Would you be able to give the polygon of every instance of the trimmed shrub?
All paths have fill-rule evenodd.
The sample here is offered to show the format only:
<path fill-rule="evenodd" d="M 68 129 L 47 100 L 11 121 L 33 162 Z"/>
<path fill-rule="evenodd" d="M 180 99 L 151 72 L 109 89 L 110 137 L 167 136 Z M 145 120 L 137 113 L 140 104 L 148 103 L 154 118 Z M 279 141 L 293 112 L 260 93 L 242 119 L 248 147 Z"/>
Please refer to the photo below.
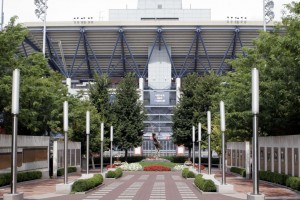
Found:
<path fill-rule="evenodd" d="M 300 191 L 300 178 L 298 177 L 288 177 L 286 181 L 286 186 L 292 188 L 292 189 Z"/>
<path fill-rule="evenodd" d="M 204 179 L 203 178 L 201 174 L 200 174 L 195 177 L 194 183 L 198 188 L 204 192 L 216 192 L 216 187 L 213 181 L 212 180 L 208 180 Z"/>
<path fill-rule="evenodd" d="M 246 170 L 243 168 L 235 167 L 231 167 L 230 169 L 230 173 L 231 172 L 241 175 L 242 177 L 246 177 Z"/>
<path fill-rule="evenodd" d="M 271 182 L 282 185 L 288 185 L 286 184 L 287 182 L 287 178 L 288 180 L 289 176 L 285 174 L 281 174 L 269 171 L 260 171 L 259 174 L 261 180 L 265 180 L 266 181 Z"/>
<path fill-rule="evenodd" d="M 108 171 L 105 176 L 107 177 L 105 178 L 115 178 L 116 174 L 115 171 Z"/>
<path fill-rule="evenodd" d="M 38 171 L 31 171 L 27 172 L 23 172 L 17 173 L 17 182 L 22 182 L 31 180 L 40 179 L 42 176 L 42 172 Z M 2 186 L 9 185 L 11 181 L 11 173 L 6 173 L 4 174 L 0 174 L 0 186 Z"/>
<path fill-rule="evenodd" d="M 123 170 L 121 168 L 117 168 L 115 171 L 115 178 L 118 178 L 122 176 L 123 174 Z"/>
<path fill-rule="evenodd" d="M 57 176 L 63 176 L 64 174 L 64 168 L 61 168 L 57 170 Z M 77 168 L 75 167 L 68 167 L 68 173 L 72 173 L 77 171 Z"/>
<path fill-rule="evenodd" d="M 183 178 L 187 178 L 187 177 L 189 170 L 188 168 L 184 168 L 182 171 L 182 176 Z"/>
<path fill-rule="evenodd" d="M 191 171 L 188 171 L 187 176 L 187 178 L 195 178 L 195 174 Z"/>
<path fill-rule="evenodd" d="M 103 183 L 103 178 L 101 174 L 95 174 L 92 178 L 86 179 L 81 179 L 74 182 L 72 186 L 72 192 L 81 192 L 89 190 Z"/>

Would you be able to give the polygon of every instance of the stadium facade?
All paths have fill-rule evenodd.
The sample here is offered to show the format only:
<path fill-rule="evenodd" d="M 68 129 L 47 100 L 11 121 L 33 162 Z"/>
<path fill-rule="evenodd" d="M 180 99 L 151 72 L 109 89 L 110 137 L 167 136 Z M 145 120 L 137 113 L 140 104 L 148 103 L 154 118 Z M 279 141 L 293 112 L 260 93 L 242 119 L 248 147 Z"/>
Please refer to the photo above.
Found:
<path fill-rule="evenodd" d="M 87 19 L 64 22 L 47 22 L 46 41 L 46 56 L 49 60 L 49 66 L 64 75 L 68 81 L 72 91 L 87 88 L 88 81 L 93 81 L 93 73 L 102 74 L 107 73 L 112 80 L 112 89 L 126 73 L 132 72 L 136 74 L 141 98 L 147 110 L 147 119 L 144 123 L 144 141 L 142 150 L 144 155 L 154 150 L 151 140 L 151 131 L 158 132 L 158 137 L 163 146 L 162 154 L 175 154 L 176 146 L 171 142 L 172 132 L 172 111 L 179 99 L 181 80 L 186 74 L 194 72 L 200 75 L 211 70 L 220 75 L 233 69 L 224 60 L 229 59 L 235 59 L 238 54 L 245 55 L 241 48 L 252 46 L 252 40 L 256 38 L 263 29 L 262 22 L 247 21 L 246 18 L 229 18 L 223 21 L 211 21 L 211 11 L 207 9 L 182 9 L 181 0 L 158 0 L 152 1 L 138 0 L 138 9 L 110 10 L 110 21 L 94 21 Z M 18 50 L 28 55 L 35 51 L 41 51 L 43 42 L 43 23 L 24 23 L 30 32 Z M 273 26 L 267 26 L 268 31 Z"/>

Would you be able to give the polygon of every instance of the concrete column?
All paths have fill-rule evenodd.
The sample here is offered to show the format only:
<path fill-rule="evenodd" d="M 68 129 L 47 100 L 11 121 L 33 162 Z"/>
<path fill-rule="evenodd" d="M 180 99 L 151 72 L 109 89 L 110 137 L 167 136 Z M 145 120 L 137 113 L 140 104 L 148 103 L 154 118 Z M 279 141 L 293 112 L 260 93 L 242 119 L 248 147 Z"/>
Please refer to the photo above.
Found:
<path fill-rule="evenodd" d="M 294 163 L 295 159 L 294 150 L 294 146 L 292 149 L 292 176 L 294 176 Z"/>
<path fill-rule="evenodd" d="M 278 148 L 278 160 L 277 158 L 278 162 L 278 173 L 281 173 L 281 147 L 280 146 L 276 147 Z"/>
<path fill-rule="evenodd" d="M 57 173 L 58 165 L 57 167 L 58 159 L 58 142 L 56 141 L 54 141 L 53 146 L 53 177 L 56 178 L 57 178 Z"/>
<path fill-rule="evenodd" d="M 274 172 L 274 148 L 272 145 L 271 150 L 271 171 Z"/>
<path fill-rule="evenodd" d="M 245 142 L 245 164 L 246 174 L 246 178 L 250 178 L 250 173 L 251 167 L 250 169 L 251 164 L 250 159 L 250 142 Z"/>
<path fill-rule="evenodd" d="M 285 147 L 285 156 L 284 163 L 285 167 L 284 165 L 285 169 L 285 174 L 288 174 L 288 164 L 287 159 L 288 161 L 288 156 L 287 147 Z"/>
<path fill-rule="evenodd" d="M 180 99 L 180 95 L 181 91 L 180 92 L 181 84 L 181 78 L 176 78 L 176 105 L 178 103 Z"/>
<path fill-rule="evenodd" d="M 264 171 L 267 171 L 267 166 L 268 168 L 267 163 L 267 147 L 264 147 Z"/>
<path fill-rule="evenodd" d="M 71 78 L 67 78 L 66 80 L 66 84 L 68 89 L 68 93 L 71 93 Z"/>
<path fill-rule="evenodd" d="M 140 96 L 140 100 L 143 104 L 144 100 L 144 78 L 139 78 L 139 84 Z"/>

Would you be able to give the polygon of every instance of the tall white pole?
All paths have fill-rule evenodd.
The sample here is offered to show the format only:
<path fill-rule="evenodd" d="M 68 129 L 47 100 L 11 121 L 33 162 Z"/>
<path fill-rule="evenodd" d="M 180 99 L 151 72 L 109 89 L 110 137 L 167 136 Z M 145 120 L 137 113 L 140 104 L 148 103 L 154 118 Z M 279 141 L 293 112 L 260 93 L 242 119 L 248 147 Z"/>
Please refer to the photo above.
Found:
<path fill-rule="evenodd" d="M 193 166 L 195 166 L 195 126 L 192 126 L 192 135 L 193 149 Z"/>
<path fill-rule="evenodd" d="M 44 4 L 45 8 L 44 13 L 43 28 L 43 54 L 45 58 L 46 41 L 46 23 L 47 9 L 47 0 L 45 0 L 45 6 Z"/>
<path fill-rule="evenodd" d="M 0 31 L 4 30 L 3 29 L 4 24 L 3 26 L 4 22 L 4 15 L 3 8 L 4 0 L 1 0 L 1 6 L 0 13 L 1 11 L 0 15 L 1 13 L 1 18 L 0 23 L 1 23 L 0 27 Z"/>
<path fill-rule="evenodd" d="M 220 124 L 222 135 L 222 185 L 226 185 L 226 179 L 225 172 L 226 168 L 225 159 L 225 108 L 224 103 L 222 100 L 220 103 Z"/>
<path fill-rule="evenodd" d="M 201 173 L 201 138 L 202 140 L 201 135 L 201 123 L 198 123 L 198 158 L 199 156 L 198 163 L 198 173 Z"/>
<path fill-rule="evenodd" d="M 259 73 L 257 69 L 253 67 L 252 72 L 252 104 L 253 124 L 253 163 L 252 167 L 253 175 L 253 193 L 254 195 L 258 195 L 259 193 L 259 182 L 258 175 L 259 171 L 258 166 L 258 138 L 257 134 L 258 124 L 258 120 L 257 116 L 259 113 Z"/>
<path fill-rule="evenodd" d="M 266 16 L 265 7 L 265 0 L 261 0 L 263 1 L 263 29 L 266 33 L 266 23 L 265 14 Z"/>
<path fill-rule="evenodd" d="M 68 182 L 68 163 L 67 165 L 68 157 L 68 153 L 67 155 L 68 149 L 68 138 L 67 134 L 68 130 L 68 102 L 66 101 L 65 100 L 63 109 L 64 113 L 63 112 L 64 120 L 64 133 L 65 131 L 64 140 L 64 184 L 67 184 Z"/>
<path fill-rule="evenodd" d="M 11 179 L 11 194 L 16 194 L 17 174 L 17 144 L 18 124 L 19 104 L 20 79 L 20 70 L 16 68 L 13 72 L 12 91 L 12 104 L 13 124 L 13 133 L 12 137 L 11 166 L 11 172 L 12 170 Z"/>
<path fill-rule="evenodd" d="M 211 112 L 209 111 L 207 111 L 207 125 L 208 141 L 208 173 L 210 176 L 211 172 Z"/>
<path fill-rule="evenodd" d="M 113 126 L 111 126 L 110 129 L 110 143 L 111 141 L 110 150 L 110 168 L 112 168 L 112 153 L 113 139 Z"/>
<path fill-rule="evenodd" d="M 90 127 L 90 111 L 87 111 L 86 114 L 86 141 L 87 139 L 86 143 L 87 141 L 86 150 L 86 160 L 87 158 L 86 165 L 87 165 L 86 168 L 86 174 L 89 174 L 89 143 Z"/>
<path fill-rule="evenodd" d="M 104 142 L 103 144 L 104 136 L 104 124 L 102 121 L 101 126 L 101 135 L 100 139 L 101 143 L 101 173 L 103 173 L 103 146 Z"/>

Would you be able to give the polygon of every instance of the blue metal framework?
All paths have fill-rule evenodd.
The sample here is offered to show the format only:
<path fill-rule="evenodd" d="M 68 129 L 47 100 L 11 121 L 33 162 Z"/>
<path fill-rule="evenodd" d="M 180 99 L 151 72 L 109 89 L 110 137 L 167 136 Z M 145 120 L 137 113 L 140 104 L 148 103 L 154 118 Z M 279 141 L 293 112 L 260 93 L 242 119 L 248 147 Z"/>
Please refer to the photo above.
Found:
<path fill-rule="evenodd" d="M 212 59 L 217 59 L 221 60 L 220 64 L 217 70 L 217 74 L 221 75 L 224 71 L 227 65 L 225 62 L 226 59 L 235 59 L 237 46 L 244 47 L 240 35 L 240 31 L 258 31 L 258 28 L 243 28 L 237 27 L 233 28 L 199 27 L 185 29 L 189 31 L 194 30 L 194 34 L 191 42 L 186 51 L 185 55 L 172 55 L 167 46 L 172 46 L 172 44 L 168 44 L 163 33 L 170 31 L 176 31 L 176 29 L 158 27 L 156 30 L 156 35 L 153 40 L 152 45 L 146 44 L 152 47 L 148 55 L 140 55 L 133 51 L 129 43 L 126 38 L 126 34 L 130 34 L 131 29 L 125 29 L 122 27 L 117 29 L 111 28 L 111 31 L 117 31 L 117 37 L 111 51 L 110 56 L 106 55 L 100 55 L 93 49 L 87 33 L 92 30 L 101 32 L 101 29 L 86 27 L 81 27 L 79 29 L 65 30 L 73 33 L 79 32 L 77 43 L 73 55 L 68 54 L 65 58 L 72 59 L 68 66 L 65 66 L 63 59 L 63 54 L 59 51 L 53 43 L 58 41 L 51 38 L 51 31 L 54 32 L 58 31 L 63 32 L 63 30 L 49 29 L 46 36 L 47 40 L 47 44 L 49 63 L 53 69 L 58 71 L 66 77 L 71 78 L 75 77 L 82 73 L 86 73 L 84 76 L 88 79 L 93 79 L 93 73 L 95 72 L 99 74 L 106 73 L 111 76 L 114 76 L 113 73 L 117 73 L 121 76 L 130 71 L 134 72 L 139 77 L 147 77 L 148 70 L 148 65 L 156 45 L 160 49 L 165 48 L 171 63 L 172 69 L 172 78 L 182 77 L 191 72 L 195 72 L 200 74 L 212 70 Z M 232 31 L 233 35 L 227 48 L 223 55 L 209 55 L 208 49 L 203 33 L 209 31 Z M 41 51 L 41 49 L 30 39 L 26 37 L 22 45 L 24 54 L 28 57 L 28 53 L 24 45 L 27 44 L 33 51 Z M 100 66 L 100 60 L 103 59 L 109 60 L 108 64 Z M 80 55 L 79 51 L 81 44 L 84 50 L 84 55 Z M 145 60 L 143 65 L 138 64 L 137 59 L 141 59 Z M 122 74 L 120 74 L 120 70 L 116 72 L 116 68 L 120 68 L 120 63 L 122 68 Z M 86 70 L 82 70 L 84 63 L 86 67 Z M 155 29 L 144 29 L 149 32 Z M 178 28 L 179 32 L 186 30 Z M 40 30 L 31 30 L 34 32 L 40 32 Z M 178 59 L 175 64 L 174 59 Z M 177 61 L 180 59 L 181 64 Z M 245 56 L 244 52 L 241 53 Z"/>

